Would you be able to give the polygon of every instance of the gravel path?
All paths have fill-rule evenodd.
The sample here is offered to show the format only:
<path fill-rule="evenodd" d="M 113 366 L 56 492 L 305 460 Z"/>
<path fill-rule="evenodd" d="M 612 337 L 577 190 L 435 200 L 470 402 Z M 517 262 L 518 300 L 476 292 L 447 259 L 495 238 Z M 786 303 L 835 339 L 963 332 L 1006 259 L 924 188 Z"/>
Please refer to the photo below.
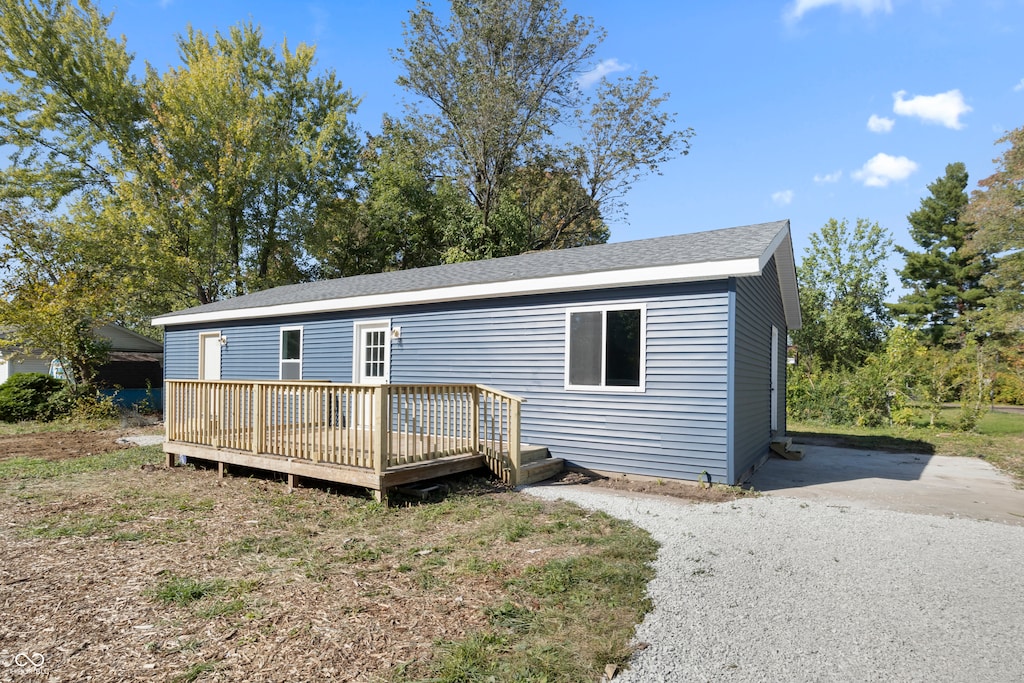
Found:
<path fill-rule="evenodd" d="M 689 505 L 665 499 L 596 491 L 582 487 L 538 487 L 527 488 L 529 494 L 548 499 L 561 498 L 632 521 L 662 544 L 655 566 L 657 575 L 648 587 L 655 608 L 637 629 L 636 640 L 648 644 L 618 681 L 622 683 L 664 681 L 1024 681 L 1024 527 L 769 497 L 710 505 Z"/>

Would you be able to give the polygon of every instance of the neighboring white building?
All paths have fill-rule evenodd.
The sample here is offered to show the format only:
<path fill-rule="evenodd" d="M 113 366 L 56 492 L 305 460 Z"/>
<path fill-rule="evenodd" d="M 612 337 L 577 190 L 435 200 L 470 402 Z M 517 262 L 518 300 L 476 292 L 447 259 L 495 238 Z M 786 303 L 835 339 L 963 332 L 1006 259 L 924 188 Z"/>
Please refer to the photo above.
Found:
<path fill-rule="evenodd" d="M 109 324 L 96 329 L 96 333 L 110 343 L 110 357 L 108 363 L 100 368 L 98 379 L 102 386 L 117 388 L 116 399 L 130 404 L 144 399 L 157 400 L 162 386 L 162 370 L 163 348 L 161 343 L 117 325 Z M 56 359 L 34 355 L 15 353 L 15 349 L 8 348 L 6 352 L 0 348 L 0 384 L 13 375 L 21 373 L 38 372 L 63 379 L 62 364 Z"/>
<path fill-rule="evenodd" d="M 50 360 L 46 359 L 36 358 L 6 359 L 2 350 L 0 350 L 0 384 L 4 383 L 11 375 L 22 373 L 37 372 L 47 374 L 50 372 Z"/>

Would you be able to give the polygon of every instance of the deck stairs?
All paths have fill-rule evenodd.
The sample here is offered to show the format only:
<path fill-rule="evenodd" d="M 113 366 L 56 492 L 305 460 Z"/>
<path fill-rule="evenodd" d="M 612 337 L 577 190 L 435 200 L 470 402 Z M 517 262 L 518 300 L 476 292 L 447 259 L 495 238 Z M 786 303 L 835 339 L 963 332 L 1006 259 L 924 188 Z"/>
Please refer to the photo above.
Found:
<path fill-rule="evenodd" d="M 564 460 L 560 458 L 552 458 L 547 447 L 527 444 L 521 444 L 521 463 L 517 480 L 518 485 L 527 485 L 539 482 L 554 477 L 561 473 L 564 468 Z"/>
<path fill-rule="evenodd" d="M 804 455 L 804 451 L 802 448 L 793 446 L 792 438 L 786 437 L 773 439 L 770 445 L 771 451 L 784 459 L 798 461 L 803 459 Z"/>

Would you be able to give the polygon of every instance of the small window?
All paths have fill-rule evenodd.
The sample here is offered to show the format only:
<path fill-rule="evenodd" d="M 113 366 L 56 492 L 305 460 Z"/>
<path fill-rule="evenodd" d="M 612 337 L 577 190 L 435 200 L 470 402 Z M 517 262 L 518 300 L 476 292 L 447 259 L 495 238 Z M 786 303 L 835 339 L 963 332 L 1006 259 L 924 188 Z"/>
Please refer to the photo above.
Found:
<path fill-rule="evenodd" d="M 602 389 L 628 391 L 644 391 L 645 341 L 645 308 L 640 305 L 620 308 L 596 308 L 567 311 L 566 387 L 577 389 Z"/>
<path fill-rule="evenodd" d="M 300 380 L 302 376 L 302 328 L 282 328 L 280 343 L 280 380 Z"/>

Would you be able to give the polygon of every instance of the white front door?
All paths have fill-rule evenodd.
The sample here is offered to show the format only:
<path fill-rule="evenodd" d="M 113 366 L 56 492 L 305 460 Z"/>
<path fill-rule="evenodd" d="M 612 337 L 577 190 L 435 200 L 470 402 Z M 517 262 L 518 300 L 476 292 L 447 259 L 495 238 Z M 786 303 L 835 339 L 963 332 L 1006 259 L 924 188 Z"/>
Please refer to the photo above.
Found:
<path fill-rule="evenodd" d="M 220 332 L 204 333 L 200 336 L 199 380 L 219 380 L 221 377 L 221 353 Z"/>
<path fill-rule="evenodd" d="M 374 321 L 363 323 L 356 323 L 355 348 L 354 356 L 355 364 L 353 378 L 358 384 L 383 384 L 388 382 L 390 367 L 390 321 Z"/>

